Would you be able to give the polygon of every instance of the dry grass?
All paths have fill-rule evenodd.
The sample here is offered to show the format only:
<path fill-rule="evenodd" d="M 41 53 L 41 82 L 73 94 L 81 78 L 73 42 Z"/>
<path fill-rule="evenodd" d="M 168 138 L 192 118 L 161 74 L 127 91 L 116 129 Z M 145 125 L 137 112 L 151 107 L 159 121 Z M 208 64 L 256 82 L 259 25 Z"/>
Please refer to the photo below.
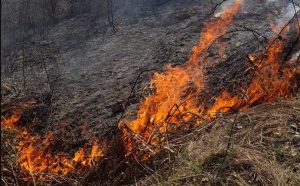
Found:
<path fill-rule="evenodd" d="M 174 162 L 167 164 L 156 170 L 155 174 L 145 177 L 137 185 L 300 185 L 300 144 L 299 140 L 300 124 L 300 98 L 295 98 L 291 101 L 281 101 L 271 104 L 260 105 L 238 114 L 234 134 L 231 138 L 232 144 L 229 149 L 227 147 L 230 133 L 235 115 L 220 118 L 214 122 L 213 127 L 195 133 L 184 140 L 179 144 L 174 145 L 173 150 L 176 146 L 177 152 Z"/>
<path fill-rule="evenodd" d="M 19 172 L 17 164 L 17 160 L 16 145 L 15 133 L 12 131 L 1 127 L 1 185 L 5 186 L 8 185 L 19 185 L 19 180 L 18 176 L 17 176 Z"/>
<path fill-rule="evenodd" d="M 50 185 L 56 184 L 61 185 L 90 185 L 87 183 L 100 184 L 111 182 L 117 184 L 113 180 L 121 180 L 124 176 L 128 181 L 125 183 L 133 183 L 137 185 L 300 185 L 300 143 L 299 139 L 300 125 L 300 99 L 299 97 L 289 101 L 280 101 L 276 103 L 257 106 L 241 113 L 225 116 L 221 116 L 213 122 L 187 132 L 181 132 L 169 138 L 168 148 L 176 151 L 171 153 L 168 149 L 154 157 L 155 159 L 147 164 L 132 166 L 134 168 L 123 168 L 127 171 L 120 171 L 120 175 L 113 175 L 112 181 L 106 180 L 101 180 L 98 173 L 87 179 L 72 176 L 58 179 Z M 22 173 L 17 166 L 16 140 L 14 132 L 1 128 L 1 171 L 2 175 L 1 180 L 1 185 L 22 185 Z M 99 164 L 99 170 L 106 172 L 116 167 L 110 167 L 119 163 L 111 163 L 111 166 L 103 166 L 103 164 Z M 229 135 L 231 131 L 233 122 L 237 116 L 235 130 L 232 136 Z M 232 145 L 227 149 L 228 139 L 231 139 Z M 49 185 L 48 183 L 40 183 L 36 182 L 36 185 Z M 140 179 L 140 174 L 148 174 Z"/>
<path fill-rule="evenodd" d="M 71 175 L 66 177 L 54 174 L 45 174 L 47 180 L 38 180 L 34 174 L 27 172 L 21 169 L 18 163 L 18 148 L 17 150 L 18 140 L 17 131 L 1 127 L 1 185 L 5 186 L 9 186 L 36 185 L 45 185 L 43 186 L 52 185 L 84 185 L 79 183 L 82 183 L 83 177 L 87 174 L 86 172 L 83 176 L 79 175 Z"/>

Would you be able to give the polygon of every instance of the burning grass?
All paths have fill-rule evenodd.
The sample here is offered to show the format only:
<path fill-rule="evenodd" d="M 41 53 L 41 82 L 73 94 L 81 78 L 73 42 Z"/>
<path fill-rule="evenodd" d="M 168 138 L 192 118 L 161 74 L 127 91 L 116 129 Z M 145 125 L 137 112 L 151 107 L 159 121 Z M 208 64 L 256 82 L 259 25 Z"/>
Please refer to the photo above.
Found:
<path fill-rule="evenodd" d="M 41 124 L 47 124 L 38 117 L 45 117 L 40 112 L 38 116 L 34 114 L 26 115 L 22 112 L 18 113 L 12 112 L 7 119 L 3 118 L 2 125 L 9 127 L 3 129 L 3 135 L 11 138 L 3 138 L 5 144 L 12 140 L 16 143 L 10 147 L 14 147 L 15 161 L 22 170 L 26 170 L 22 174 L 22 178 L 18 178 L 25 182 L 30 181 L 36 182 L 36 180 L 42 181 L 46 181 L 54 179 L 60 179 L 69 174 L 83 172 L 88 168 L 93 167 L 98 160 L 104 156 L 104 151 L 103 153 L 104 146 L 100 147 L 99 139 L 95 138 L 92 133 L 86 132 L 84 125 L 78 129 L 80 133 L 79 137 L 85 136 L 87 142 L 82 145 L 76 145 L 75 150 L 73 148 L 71 154 L 62 152 L 66 149 L 65 146 L 72 146 L 72 140 L 74 140 L 74 134 L 65 134 L 68 129 L 62 124 L 51 131 L 47 131 L 46 133 L 35 134 L 31 132 L 36 125 Z M 36 111 L 42 108 L 30 105 L 31 108 L 26 108 L 33 113 L 32 109 Z M 14 131 L 8 136 L 8 129 Z"/>
<path fill-rule="evenodd" d="M 277 103 L 260 105 L 238 114 L 237 125 L 232 140 L 232 145 L 229 150 L 227 148 L 230 132 L 235 116 L 223 117 L 218 119 L 212 124 L 205 127 L 200 127 L 184 137 L 182 135 L 179 141 L 169 147 L 178 150 L 174 157 L 172 163 L 165 163 L 165 166 L 154 166 L 153 173 L 140 181 L 137 185 L 242 185 L 296 185 L 300 183 L 300 174 L 299 131 L 300 99 L 296 98 L 291 101 L 281 101 Z M 155 162 L 159 165 L 159 161 Z"/>
<path fill-rule="evenodd" d="M 250 83 L 243 90 L 240 86 L 233 94 L 224 88 L 212 99 L 211 92 L 207 92 L 207 81 L 209 77 L 205 75 L 205 68 L 213 63 L 207 58 L 207 51 L 216 40 L 225 34 L 239 8 L 243 1 L 236 1 L 224 11 L 220 18 L 212 21 L 205 25 L 199 41 L 198 45 L 193 48 L 193 53 L 186 65 L 173 67 L 167 66 L 166 71 L 162 73 L 156 73 L 150 83 L 155 90 L 154 94 L 144 99 L 141 104 L 138 114 L 137 119 L 130 121 L 123 121 L 120 126 L 123 130 L 125 145 L 128 152 L 134 153 L 137 151 L 135 141 L 144 141 L 143 143 L 152 146 L 152 153 L 156 154 L 154 149 L 167 139 L 160 133 L 170 133 L 180 130 L 190 128 L 187 124 L 191 123 L 199 125 L 212 120 L 216 118 L 217 113 L 225 113 L 241 111 L 258 104 L 276 101 L 280 96 L 289 99 L 299 91 L 299 85 L 297 78 L 300 73 L 300 68 L 297 60 L 292 60 L 289 64 L 283 58 L 285 44 L 289 39 L 287 35 L 291 28 L 295 28 L 294 34 L 299 36 L 300 30 L 296 13 L 290 24 L 282 25 L 281 35 L 281 39 L 277 39 L 277 34 L 268 41 L 268 46 L 262 54 L 248 59 L 252 65 L 242 73 L 237 68 L 234 73 L 241 73 L 247 76 Z M 135 140 L 130 133 L 138 136 L 138 140 Z M 249 61 L 242 61 L 246 64 Z"/>
<path fill-rule="evenodd" d="M 238 113 L 256 105 L 276 101 L 280 98 L 290 99 L 299 93 L 299 85 L 298 78 L 300 71 L 298 59 L 284 57 L 286 45 L 291 43 L 287 33 L 292 32 L 299 39 L 300 28 L 296 14 L 287 25 L 283 25 L 279 36 L 272 37 L 264 51 L 249 55 L 246 61 L 241 61 L 250 67 L 245 70 L 236 69 L 234 73 L 242 73 L 248 78 L 244 86 L 238 87 L 234 92 L 222 87 L 212 98 L 211 92 L 207 91 L 209 77 L 204 73 L 207 66 L 214 68 L 212 62 L 208 59 L 207 51 L 214 42 L 227 33 L 229 27 L 234 19 L 234 15 L 238 12 L 243 1 L 237 0 L 220 14 L 218 18 L 205 24 L 203 31 L 200 36 L 199 44 L 193 48 L 193 53 L 187 64 L 175 67 L 167 66 L 166 71 L 162 73 L 155 73 L 150 83 L 154 93 L 142 100 L 138 114 L 137 119 L 129 121 L 122 120 L 116 133 L 116 139 L 109 140 L 106 134 L 99 138 L 93 131 L 88 131 L 86 125 L 78 124 L 72 128 L 62 124 L 56 125 L 46 131 L 38 132 L 38 128 L 45 127 L 47 123 L 47 106 L 42 106 L 32 103 L 21 103 L 9 113 L 5 113 L 0 125 L 15 130 L 17 142 L 16 161 L 22 172 L 17 175 L 22 175 L 21 180 L 25 182 L 62 183 L 68 182 L 69 178 L 74 181 L 78 180 L 82 183 L 95 181 L 94 178 L 104 181 L 115 179 L 122 183 L 126 183 L 132 175 L 131 170 L 141 165 L 145 168 L 147 163 L 153 156 L 157 157 L 165 148 L 168 152 L 168 161 L 186 136 L 194 136 L 198 129 L 212 122 L 214 127 L 223 127 L 215 119 L 222 115 L 233 113 Z M 241 137 L 246 144 L 241 144 L 241 141 L 233 142 L 226 140 L 224 135 L 225 131 L 221 131 L 217 139 L 211 135 L 212 142 L 207 141 L 206 146 L 200 143 L 201 151 L 212 148 L 214 152 L 202 157 L 197 157 L 199 153 L 187 152 L 190 159 L 179 161 L 180 167 L 186 160 L 189 167 L 197 175 L 187 178 L 181 175 L 179 180 L 172 178 L 170 183 L 182 184 L 200 176 L 203 182 L 234 184 L 274 184 L 289 183 L 281 173 L 284 169 L 275 162 L 266 159 L 266 155 L 264 142 L 273 143 L 272 139 L 276 133 L 272 130 L 277 123 L 265 126 L 260 123 L 256 128 L 248 112 L 251 127 L 242 121 L 239 115 L 232 122 L 241 125 L 244 133 Z M 261 149 L 252 149 L 253 144 L 257 145 L 256 133 L 258 129 L 261 135 L 259 144 Z M 247 133 L 249 127 L 255 131 L 251 136 Z M 263 176 L 250 181 L 254 176 L 249 173 Z M 282 157 L 281 145 L 276 152 Z M 268 165 L 274 166 L 271 172 L 267 172 Z M 282 180 L 276 180 L 274 174 L 279 174 Z M 219 46 L 219 53 L 223 54 L 224 48 Z M 83 139 L 81 143 L 74 142 L 76 138 Z M 82 175 L 80 179 L 72 179 L 77 175 Z M 228 126 L 224 119 L 223 123 L 224 127 Z M 232 131 L 240 128 L 233 126 Z M 227 149 L 223 146 L 228 141 Z M 234 149 L 229 149 L 234 142 Z M 205 133 L 202 138 L 211 133 Z M 250 170 L 248 175 L 246 168 Z M 223 177 L 229 177 L 225 181 Z M 229 139 L 233 138 L 231 133 Z M 139 176 L 140 171 L 136 171 Z"/>

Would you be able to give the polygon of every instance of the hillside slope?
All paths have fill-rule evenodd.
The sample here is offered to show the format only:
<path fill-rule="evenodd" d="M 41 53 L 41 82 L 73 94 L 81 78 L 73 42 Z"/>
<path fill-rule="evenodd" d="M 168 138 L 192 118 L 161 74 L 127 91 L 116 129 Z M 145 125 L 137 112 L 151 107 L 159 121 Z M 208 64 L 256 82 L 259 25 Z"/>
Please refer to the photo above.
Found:
<path fill-rule="evenodd" d="M 118 26 L 118 32 L 114 32 L 111 28 L 107 27 L 101 19 L 97 20 L 85 15 L 63 21 L 50 30 L 45 39 L 26 43 L 27 65 L 29 69 L 25 69 L 27 91 L 27 95 L 42 94 L 48 91 L 48 83 L 53 87 L 52 107 L 57 111 L 53 114 L 56 120 L 71 122 L 77 115 L 86 115 L 85 122 L 93 126 L 97 125 L 105 127 L 115 124 L 115 117 L 111 117 L 111 110 L 109 106 L 119 101 L 124 101 L 129 95 L 132 85 L 140 72 L 147 70 L 154 70 L 143 74 L 138 83 L 136 104 L 139 100 L 139 95 L 151 77 L 151 73 L 162 70 L 164 65 L 168 63 L 175 65 L 185 63 L 190 55 L 191 49 L 197 42 L 203 22 L 213 4 L 206 2 L 191 1 L 190 3 L 170 3 L 158 11 L 158 15 L 152 15 L 143 17 L 131 24 L 120 22 Z M 19 70 L 12 73 L 3 73 L 2 84 L 7 84 L 21 90 L 23 81 L 22 70 L 22 50 L 10 56 L 7 60 L 12 62 Z M 44 60 L 46 64 L 47 73 L 44 69 Z M 5 95 L 2 100 L 6 101 Z"/>
<path fill-rule="evenodd" d="M 64 20 L 53 27 L 44 38 L 32 38 L 24 43 L 24 48 L 5 58 L 6 64 L 1 81 L 1 143 L 3 184 L 22 185 L 26 184 L 49 185 L 119 185 L 123 184 L 154 185 L 299 185 L 300 165 L 299 143 L 300 105 L 299 99 L 300 81 L 299 51 L 300 47 L 296 17 L 286 11 L 294 9 L 292 5 L 282 1 L 253 0 L 245 1 L 239 0 L 237 4 L 228 2 L 215 9 L 216 1 L 190 0 L 186 1 L 174 0 L 167 0 L 156 11 L 140 17 L 131 22 L 123 22 L 121 17 L 116 17 L 117 31 L 107 26 L 104 20 L 98 19 L 87 14 Z M 290 26 L 277 36 L 280 27 L 272 24 L 273 22 L 281 26 L 291 19 Z M 256 6 L 261 2 L 266 6 Z"/>

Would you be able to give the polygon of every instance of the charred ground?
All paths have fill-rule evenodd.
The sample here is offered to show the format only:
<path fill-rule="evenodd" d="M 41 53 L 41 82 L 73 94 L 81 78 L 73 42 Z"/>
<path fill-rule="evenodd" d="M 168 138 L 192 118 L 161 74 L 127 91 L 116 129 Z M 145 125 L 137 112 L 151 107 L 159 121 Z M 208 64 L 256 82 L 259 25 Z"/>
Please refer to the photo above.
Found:
<path fill-rule="evenodd" d="M 86 145 L 90 139 L 96 137 L 102 140 L 104 132 L 108 137 L 104 140 L 120 141 L 117 126 L 117 122 L 126 103 L 126 119 L 135 118 L 139 104 L 143 97 L 152 94 L 148 84 L 153 73 L 159 71 L 164 71 L 164 64 L 178 65 L 183 64 L 188 60 L 192 47 L 199 41 L 199 34 L 206 19 L 215 19 L 212 15 L 208 16 L 216 3 L 192 1 L 181 3 L 171 1 L 163 4 L 158 9 L 155 15 L 141 16 L 138 21 L 130 22 L 117 22 L 118 31 L 105 27 L 103 22 L 85 15 L 65 20 L 51 28 L 46 38 L 42 40 L 30 39 L 26 44 L 25 50 L 27 63 L 26 74 L 26 89 L 22 91 L 23 79 L 21 68 L 23 51 L 16 51 L 12 55 L 6 56 L 4 60 L 11 61 L 8 71 L 4 73 L 2 80 L 4 86 L 1 99 L 3 103 L 2 107 L 4 116 L 13 109 L 18 109 L 18 104 L 32 99 L 36 105 L 23 113 L 20 124 L 35 123 L 29 127 L 32 132 L 41 136 L 46 136 L 48 131 L 53 131 L 55 141 L 50 146 L 55 150 L 51 153 L 67 152 L 72 154 L 78 149 Z M 282 17 L 285 9 L 280 10 L 281 3 L 269 4 L 265 6 L 256 6 L 257 1 L 251 1 L 246 8 L 254 11 L 238 13 L 234 18 L 234 24 L 228 29 L 233 32 L 220 38 L 209 50 L 209 56 L 213 62 L 209 64 L 205 72 L 209 78 L 208 87 L 209 97 L 215 97 L 224 89 L 234 91 L 248 85 L 248 75 L 240 72 L 245 70 L 252 65 L 246 56 L 251 53 L 256 53 L 262 43 L 273 34 L 269 24 L 270 20 Z M 223 170 L 216 170 L 223 158 L 224 149 L 218 151 L 200 161 L 205 174 L 190 181 L 189 175 L 172 178 L 173 170 L 167 175 L 158 176 L 151 165 L 150 175 L 154 175 L 155 181 L 147 178 L 140 184 L 156 184 L 165 182 L 169 184 L 207 183 L 218 184 L 224 183 L 273 184 L 272 180 L 275 174 L 266 175 L 266 170 L 252 170 L 255 175 L 262 173 L 264 177 L 251 182 L 253 175 L 244 174 L 245 169 L 255 169 L 256 163 L 234 162 L 235 158 L 239 159 L 242 153 L 248 153 L 248 149 L 240 149 L 239 144 L 236 151 L 232 151 L 228 159 L 234 163 L 224 165 L 225 167 L 238 172 L 237 179 L 227 181 L 223 180 L 232 173 L 222 172 L 221 180 L 209 179 L 207 175 L 214 177 Z M 76 174 L 62 182 L 66 184 L 73 184 L 77 182 L 83 184 L 100 184 L 97 179 L 101 176 L 101 182 L 107 181 L 114 183 L 133 183 L 129 175 L 136 175 L 138 179 L 142 174 L 139 165 L 133 165 L 129 168 L 124 167 L 124 160 L 119 158 L 124 156 L 124 150 L 116 142 L 111 157 L 100 162 L 95 169 L 85 174 L 80 178 L 76 178 Z M 12 153 L 11 140 L 15 136 L 5 129 L 3 133 L 3 149 L 9 149 L 3 152 L 3 157 L 7 157 Z M 278 104 L 287 114 L 286 125 L 294 125 L 294 116 L 288 114 L 298 110 L 298 99 L 290 103 L 293 108 L 284 110 L 285 106 Z M 293 153 L 295 160 L 296 168 L 283 168 L 275 163 L 279 171 L 292 171 L 296 176 L 299 172 L 297 154 Z M 282 152 L 282 146 L 272 148 L 276 156 L 285 156 Z M 245 28 L 250 28 L 262 34 L 258 39 Z M 221 54 L 217 53 L 217 48 L 223 45 L 227 45 L 226 50 Z M 299 178 L 294 177 L 288 182 L 284 179 L 277 182 L 296 183 Z M 15 164 L 15 159 L 10 157 L 8 163 L 5 168 Z M 267 124 L 259 121 L 257 125 L 262 128 L 268 128 Z M 291 56 L 299 50 L 299 42 L 293 50 Z M 19 179 L 14 176 L 5 181 L 14 182 Z M 83 132 L 90 133 L 93 137 L 82 137 Z M 113 114 L 112 109 L 116 104 L 120 106 Z M 293 144 L 287 148 L 294 149 L 299 148 Z M 256 157 L 249 160 L 257 161 L 262 157 Z M 183 165 L 180 158 L 175 164 Z M 292 140 L 296 133 L 295 132 L 288 138 Z M 272 105 L 266 105 L 265 108 L 272 108 Z M 244 113 L 240 123 L 244 122 Z M 289 41 L 285 46 L 291 46 Z M 258 112 L 264 112 L 258 107 Z M 275 109 L 274 113 L 281 112 Z M 219 138 L 215 140 L 226 141 Z M 142 71 L 141 77 L 137 78 Z M 204 136 L 210 134 L 200 134 Z M 108 172 L 104 170 L 113 170 Z"/>

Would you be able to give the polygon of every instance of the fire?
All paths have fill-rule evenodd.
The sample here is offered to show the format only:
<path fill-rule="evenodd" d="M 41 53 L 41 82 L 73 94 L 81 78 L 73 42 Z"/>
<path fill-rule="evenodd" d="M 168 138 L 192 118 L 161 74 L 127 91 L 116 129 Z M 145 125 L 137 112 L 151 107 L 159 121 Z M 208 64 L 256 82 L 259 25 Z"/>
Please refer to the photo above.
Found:
<path fill-rule="evenodd" d="M 281 54 L 283 48 L 281 42 L 271 47 L 268 53 L 266 60 L 263 61 L 263 65 L 260 65 L 255 73 L 256 75 L 249 87 L 247 91 L 248 101 L 248 107 L 256 103 L 261 103 L 269 101 L 275 101 L 279 97 L 291 98 L 292 96 L 291 83 L 296 82 L 295 77 L 296 69 L 300 67 L 295 68 L 291 67 L 281 67 L 280 63 L 279 54 Z"/>
<path fill-rule="evenodd" d="M 195 65 L 202 60 L 204 60 L 200 58 L 201 53 L 209 47 L 213 42 L 215 40 L 226 33 L 227 29 L 232 23 L 234 15 L 236 14 L 244 0 L 237 0 L 230 8 L 226 9 L 222 12 L 221 17 L 214 21 L 207 23 L 204 28 L 204 32 L 201 34 L 200 39 L 197 46 L 193 47 L 192 51 L 193 51 L 192 55 L 189 60 L 188 63 L 190 65 L 196 64 Z"/>
<path fill-rule="evenodd" d="M 74 153 L 73 157 L 69 155 L 63 154 L 53 154 L 53 150 L 51 144 L 53 136 L 49 135 L 43 140 L 36 136 L 31 136 L 27 134 L 21 136 L 28 140 L 19 143 L 18 147 L 22 154 L 20 154 L 19 162 L 22 168 L 23 168 L 30 172 L 37 173 L 53 173 L 61 175 L 65 175 L 76 170 L 82 170 L 85 168 L 92 167 L 94 162 L 98 161 L 104 154 L 97 140 L 93 141 L 91 145 L 81 148 Z M 42 142 L 42 144 L 38 143 Z"/>
<path fill-rule="evenodd" d="M 254 56 L 251 54 L 249 54 L 248 57 L 251 62 L 255 62 L 256 59 L 255 56 Z"/>
<path fill-rule="evenodd" d="M 237 0 L 231 6 L 224 10 L 220 16 L 205 25 L 197 46 L 193 47 L 191 56 L 186 65 L 174 67 L 168 65 L 165 72 L 161 73 L 155 73 L 150 83 L 155 92 L 154 94 L 145 98 L 142 102 L 136 119 L 131 121 L 123 121 L 119 127 L 122 133 L 124 147 L 128 154 L 134 155 L 138 152 L 137 139 L 143 142 L 144 147 L 151 146 L 151 152 L 155 154 L 159 147 L 160 143 L 165 141 L 165 137 L 157 134 L 162 134 L 179 130 L 179 128 L 187 128 L 184 123 L 191 122 L 200 125 L 217 117 L 219 113 L 227 113 L 231 111 L 240 111 L 260 103 L 276 101 L 277 97 L 291 98 L 294 92 L 293 87 L 298 88 L 297 81 L 295 75 L 300 73 L 300 67 L 296 64 L 284 64 L 280 57 L 284 48 L 283 41 L 286 37 L 275 42 L 271 41 L 267 52 L 265 56 L 249 54 L 248 59 L 254 64 L 252 68 L 246 70 L 253 72 L 253 76 L 249 85 L 241 94 L 235 95 L 226 90 L 221 91 L 216 98 L 209 97 L 206 92 L 206 78 L 204 72 L 206 57 L 206 52 L 212 43 L 227 32 L 228 28 L 232 23 L 235 15 L 239 10 L 243 0 Z M 68 174 L 84 170 L 93 166 L 105 155 L 107 145 L 102 145 L 98 139 L 85 130 L 84 126 L 81 127 L 81 137 L 88 137 L 88 143 L 70 153 L 56 152 L 55 145 L 55 141 L 59 141 L 59 135 L 53 131 L 49 131 L 45 136 L 33 135 L 28 127 L 19 127 L 18 123 L 22 115 L 22 111 L 13 113 L 10 117 L 4 118 L 1 122 L 1 126 L 17 130 L 19 142 L 18 147 L 20 167 L 32 174 L 37 178 L 44 179 L 46 174 L 68 175 Z M 141 160 L 147 160 L 150 154 L 142 154 Z M 224 48 L 220 47 L 220 54 L 224 53 Z M 28 108 L 25 105 L 21 110 Z M 292 28 L 287 27 L 288 31 Z"/>
<path fill-rule="evenodd" d="M 21 114 L 20 114 L 16 112 L 14 112 L 11 117 L 7 118 L 3 118 L 3 122 L 1 122 L 1 125 L 6 126 L 4 127 L 9 128 L 11 129 L 15 128 L 15 123 L 17 123 L 21 117 Z"/>
<path fill-rule="evenodd" d="M 81 148 L 74 152 L 73 156 L 68 154 L 62 153 L 54 153 L 55 149 L 55 145 L 53 143 L 60 137 L 52 132 L 47 133 L 45 137 L 40 136 L 31 134 L 27 127 L 17 127 L 17 125 L 21 115 L 20 113 L 15 113 L 9 118 L 1 121 L 1 125 L 5 127 L 15 129 L 18 134 L 19 143 L 17 147 L 19 154 L 19 158 L 18 162 L 20 165 L 20 167 L 26 170 L 38 179 L 46 179 L 48 173 L 49 174 L 66 175 L 73 172 L 86 169 L 95 165 L 95 162 L 99 161 L 104 155 L 104 151 L 105 147 L 100 145 L 100 144 L 97 138 L 90 139 L 90 143 Z"/>
<path fill-rule="evenodd" d="M 217 117 L 217 113 L 226 113 L 230 111 L 238 111 L 243 110 L 259 103 L 270 102 L 275 101 L 278 97 L 291 98 L 293 93 L 292 87 L 296 86 L 296 73 L 299 73 L 299 66 L 291 65 L 282 65 L 282 60 L 279 58 L 283 51 L 283 41 L 279 40 L 275 42 L 271 41 L 270 46 L 265 56 L 259 57 L 249 54 L 248 58 L 255 65 L 252 69 L 253 75 L 252 81 L 242 95 L 233 95 L 225 90 L 216 97 L 213 104 L 207 104 L 200 95 L 205 95 L 205 89 L 206 79 L 203 72 L 206 51 L 215 40 L 226 33 L 228 26 L 232 23 L 234 14 L 238 11 L 242 1 L 238 0 L 230 8 L 226 9 L 219 19 L 213 21 L 205 25 L 204 31 L 200 36 L 199 44 L 193 48 L 193 52 L 187 64 L 182 66 L 174 67 L 167 66 L 165 73 L 156 73 L 150 83 L 156 88 L 156 93 L 148 97 L 141 103 L 137 119 L 123 122 L 120 126 L 126 126 L 123 135 L 126 149 L 134 154 L 138 151 L 134 141 L 129 133 L 135 133 L 139 140 L 151 146 L 155 149 L 165 139 L 157 133 L 166 133 L 173 130 L 174 131 L 179 127 L 190 121 L 200 125 Z M 220 48 L 221 54 L 224 49 Z M 289 30 L 290 26 L 285 28 Z M 200 120 L 194 118 L 202 118 Z M 287 40 L 287 37 L 282 38 Z"/>
<path fill-rule="evenodd" d="M 200 63 L 204 60 L 205 56 L 202 55 L 207 48 L 218 38 L 226 33 L 228 26 L 232 23 L 234 15 L 235 15 L 243 1 L 242 0 L 238 0 L 229 8 L 223 11 L 221 17 L 205 25 L 204 32 L 200 35 L 200 39 L 197 46 L 193 47 L 191 56 L 186 66 L 173 67 L 167 66 L 166 72 L 162 73 L 156 73 L 153 78 L 150 84 L 154 85 L 156 89 L 156 93 L 146 98 L 141 104 L 137 119 L 125 124 L 133 132 L 141 136 L 144 140 L 149 142 L 152 145 L 157 145 L 159 139 L 155 139 L 153 136 L 156 131 L 164 132 L 168 130 L 176 129 L 182 122 L 186 122 L 192 119 L 194 116 L 206 111 L 205 106 L 200 104 L 198 98 L 204 89 L 205 83 L 205 78 L 203 74 L 203 63 Z M 205 118 L 213 117 L 217 111 L 221 109 L 222 105 L 228 105 L 225 101 L 223 104 L 217 103 L 209 110 Z M 129 152 L 133 149 L 132 140 L 127 138 L 129 137 L 126 131 L 124 133 L 124 141 L 128 140 L 128 145 L 125 145 Z M 228 99 L 219 98 L 217 99 L 224 101 Z M 227 92 L 222 95 L 227 95 Z"/>

